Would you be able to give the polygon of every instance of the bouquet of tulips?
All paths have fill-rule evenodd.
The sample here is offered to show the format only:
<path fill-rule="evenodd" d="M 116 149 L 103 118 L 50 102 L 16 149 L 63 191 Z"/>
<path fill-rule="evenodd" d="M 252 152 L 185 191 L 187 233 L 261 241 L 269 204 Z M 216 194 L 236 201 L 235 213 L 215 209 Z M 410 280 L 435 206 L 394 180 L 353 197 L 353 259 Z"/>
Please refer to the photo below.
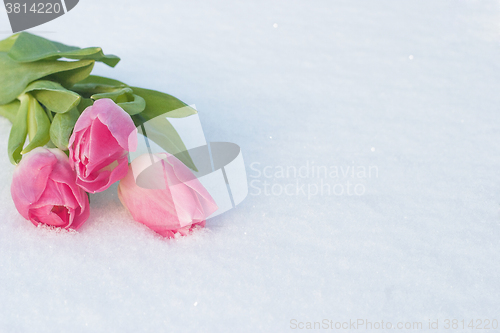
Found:
<path fill-rule="evenodd" d="M 61 44 L 23 31 L 0 42 L 0 114 L 12 122 L 8 145 L 8 157 L 16 167 L 13 176 L 11 192 L 15 206 L 21 215 L 35 225 L 41 224 L 60 228 L 77 230 L 89 217 L 89 194 L 103 191 L 119 180 L 118 193 L 121 202 L 134 219 L 166 237 L 173 237 L 177 232 L 184 236 L 194 228 L 204 226 L 206 218 L 218 209 L 215 201 L 191 172 L 196 169 L 180 137 L 168 120 L 169 117 L 181 118 L 196 114 L 195 110 L 171 95 L 151 90 L 131 86 L 113 79 L 91 75 L 96 60 L 114 68 L 121 59 L 113 55 L 105 55 L 99 47 L 80 48 Z M 138 133 L 155 141 L 166 152 L 141 156 L 129 163 L 129 153 L 137 149 Z M 138 185 L 135 170 L 150 167 L 149 178 L 167 185 L 159 188 L 147 188 Z M 156 120 L 153 133 L 147 133 L 143 124 Z"/>

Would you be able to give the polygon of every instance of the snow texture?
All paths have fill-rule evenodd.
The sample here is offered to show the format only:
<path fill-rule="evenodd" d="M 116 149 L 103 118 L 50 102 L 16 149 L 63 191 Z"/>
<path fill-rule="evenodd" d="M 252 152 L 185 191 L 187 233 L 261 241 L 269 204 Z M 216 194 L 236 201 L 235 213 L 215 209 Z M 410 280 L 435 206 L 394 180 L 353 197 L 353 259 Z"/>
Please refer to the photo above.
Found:
<path fill-rule="evenodd" d="M 82 0 L 71 12 L 31 31 L 47 38 L 79 46 L 102 46 L 105 52 L 119 55 L 123 60 L 114 70 L 97 64 L 95 72 L 135 85 L 167 92 L 190 104 L 196 104 L 208 141 L 228 141 L 241 145 L 250 185 L 248 198 L 238 207 L 207 222 L 207 228 L 188 237 L 166 240 L 133 220 L 119 203 L 115 187 L 91 197 L 91 218 L 76 234 L 35 227 L 18 214 L 10 197 L 10 185 L 14 168 L 7 159 L 8 120 L 0 119 L 0 184 L 0 332 L 294 332 L 292 322 L 357 320 L 404 322 L 438 320 L 442 330 L 446 319 L 500 319 L 500 244 L 500 147 L 499 82 L 500 2 L 487 0 L 269 1 L 110 1 Z M 0 38 L 8 37 L 10 28 L 5 11 L 0 9 Z"/>

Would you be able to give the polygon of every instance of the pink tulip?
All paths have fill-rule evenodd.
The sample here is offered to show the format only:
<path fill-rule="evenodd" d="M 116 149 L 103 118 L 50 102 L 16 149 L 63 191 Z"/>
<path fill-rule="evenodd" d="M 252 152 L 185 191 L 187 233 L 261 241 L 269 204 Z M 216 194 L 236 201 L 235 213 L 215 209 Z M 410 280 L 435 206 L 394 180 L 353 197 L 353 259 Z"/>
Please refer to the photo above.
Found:
<path fill-rule="evenodd" d="M 89 204 L 86 192 L 76 185 L 74 172 L 71 168 L 67 156 L 60 150 L 39 147 L 24 155 L 14 172 L 11 188 L 11 192 L 14 203 L 20 214 L 35 225 L 41 224 L 69 229 L 77 229 L 89 218 Z"/>
<path fill-rule="evenodd" d="M 69 153 L 71 167 L 75 170 L 77 177 L 76 183 L 88 192 L 94 193 L 103 191 L 127 174 L 128 166 L 127 152 L 136 150 L 137 144 L 136 128 L 130 116 L 110 99 L 99 99 L 91 106 L 85 109 L 77 121 L 69 141 Z"/>
<path fill-rule="evenodd" d="M 175 157 L 167 153 L 160 153 L 152 155 L 146 154 L 137 158 L 131 163 L 126 177 L 121 180 L 118 187 L 118 195 L 120 200 L 135 220 L 145 225 L 165 237 L 172 238 L 177 231 L 182 235 L 187 235 L 195 226 L 204 227 L 206 218 L 216 211 L 218 207 L 209 193 L 187 167 Z"/>

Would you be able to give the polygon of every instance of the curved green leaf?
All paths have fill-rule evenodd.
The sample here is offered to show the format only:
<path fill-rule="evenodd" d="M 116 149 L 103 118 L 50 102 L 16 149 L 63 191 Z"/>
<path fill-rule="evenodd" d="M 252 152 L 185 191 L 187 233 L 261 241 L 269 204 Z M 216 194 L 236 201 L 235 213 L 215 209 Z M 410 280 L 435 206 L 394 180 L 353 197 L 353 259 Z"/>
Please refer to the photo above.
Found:
<path fill-rule="evenodd" d="M 133 117 L 136 127 L 151 119 L 163 114 L 167 117 L 176 118 L 183 118 L 197 113 L 196 110 L 173 96 L 156 91 L 135 87 L 130 87 L 133 89 L 134 93 L 142 97 L 146 102 L 146 107 L 144 111 Z"/>
<path fill-rule="evenodd" d="M 22 157 L 21 152 L 25 143 L 28 131 L 28 127 L 27 122 L 28 112 L 30 101 L 30 97 L 24 93 L 23 95 L 19 96 L 20 101 L 20 105 L 15 119 L 12 126 L 9 137 L 8 142 L 8 152 L 9 158 L 12 164 L 16 164 L 20 161 Z"/>
<path fill-rule="evenodd" d="M 6 118 L 12 123 L 14 123 L 20 105 L 20 101 L 16 99 L 10 103 L 5 105 L 0 105 L 0 116 L 2 116 Z"/>
<path fill-rule="evenodd" d="M 92 106 L 94 101 L 92 99 L 88 98 L 82 98 L 81 102 L 80 103 L 77 107 L 77 109 L 80 115 L 87 107 Z"/>
<path fill-rule="evenodd" d="M 42 60 L 55 60 L 60 58 L 77 59 L 77 60 L 88 59 L 102 62 L 111 67 L 115 67 L 120 60 L 119 57 L 112 55 L 104 55 L 100 47 L 91 47 L 82 49 L 78 47 L 70 46 L 49 40 L 42 37 L 31 34 L 27 32 L 21 32 L 10 49 L 8 55 L 14 60 L 18 62 L 32 62 Z"/>
<path fill-rule="evenodd" d="M 72 86 L 71 89 L 72 90 L 87 98 L 90 98 L 90 96 L 97 94 L 115 92 L 117 89 L 129 87 L 126 84 L 119 81 L 103 77 L 93 75 L 89 75 L 88 77 Z"/>
<path fill-rule="evenodd" d="M 102 98 L 110 98 L 114 100 L 112 96 L 121 88 L 131 88 L 134 94 L 143 98 L 146 104 L 144 111 L 134 115 L 133 119 L 137 126 L 160 115 L 167 113 L 166 116 L 172 118 L 183 118 L 197 113 L 197 111 L 183 102 L 171 95 L 156 91 L 142 88 L 129 86 L 122 82 L 104 77 L 94 75 L 90 75 L 70 88 L 83 96 L 95 98 L 98 93 Z M 108 95 L 100 95 L 105 93 L 111 93 Z"/>
<path fill-rule="evenodd" d="M 148 139 L 153 141 L 161 147 L 167 152 L 174 155 L 187 166 L 193 170 L 198 171 L 178 133 L 165 116 L 160 116 L 149 120 L 145 123 L 138 126 L 138 132 L 146 136 Z"/>
<path fill-rule="evenodd" d="M 116 103 L 121 107 L 130 115 L 135 115 L 140 113 L 144 111 L 146 107 L 146 103 L 144 99 L 136 94 L 132 94 L 131 97 L 132 100 L 125 102 Z"/>
<path fill-rule="evenodd" d="M 90 75 L 85 79 L 78 83 L 84 85 L 97 85 L 117 87 L 128 87 L 128 85 L 120 81 L 113 79 L 105 77 L 94 75 Z"/>
<path fill-rule="evenodd" d="M 59 82 L 62 86 L 70 87 L 76 83 L 84 79 L 89 76 L 93 69 L 94 65 L 94 61 L 86 60 L 80 60 L 83 62 L 91 61 L 85 65 L 78 66 L 78 67 L 71 70 L 62 71 L 58 71 L 53 74 L 46 77 L 46 79 L 55 81 Z M 69 62 L 70 64 L 75 62 Z"/>
<path fill-rule="evenodd" d="M 50 126 L 50 139 L 59 149 L 64 150 L 68 150 L 69 139 L 73 130 L 75 124 L 79 116 L 78 109 L 74 108 L 68 111 L 69 112 L 57 114 L 55 115 L 51 125 Z"/>
<path fill-rule="evenodd" d="M 35 98 L 29 96 L 28 123 L 28 133 L 30 142 L 21 152 L 22 155 L 32 150 L 37 147 L 43 146 L 49 142 L 50 138 L 50 122 L 48 117 L 45 111 Z"/>
<path fill-rule="evenodd" d="M 127 98 L 132 95 L 133 91 L 131 88 L 126 87 L 124 88 L 117 88 L 113 91 L 95 94 L 90 97 L 95 100 L 106 98 L 112 99 L 115 103 L 118 102 L 126 101 L 130 98 Z"/>
<path fill-rule="evenodd" d="M 101 93 L 92 95 L 91 98 L 94 100 L 105 98 L 111 99 L 131 115 L 135 115 L 145 110 L 146 104 L 145 100 L 141 97 L 133 93 L 132 88 L 117 88 L 116 90 L 109 92 Z"/>
<path fill-rule="evenodd" d="M 80 95 L 72 91 L 66 89 L 59 84 L 55 82 L 44 80 L 40 80 L 32 83 L 24 90 L 24 93 L 30 92 L 37 100 L 51 111 L 58 113 L 64 113 L 75 107 L 79 104 L 81 99 Z"/>
<path fill-rule="evenodd" d="M 22 93 L 29 83 L 44 77 L 50 78 L 52 73 L 54 79 L 64 85 L 71 85 L 83 79 L 89 75 L 94 65 L 94 60 L 84 60 L 68 62 L 64 61 L 40 61 L 29 63 L 19 63 L 14 61 L 4 52 L 0 52 L 0 88 L 0 105 L 9 103 Z"/>
<path fill-rule="evenodd" d="M 0 41 L 0 52 L 8 52 L 14 44 L 17 39 L 19 35 L 20 34 L 15 34 L 5 39 Z"/>

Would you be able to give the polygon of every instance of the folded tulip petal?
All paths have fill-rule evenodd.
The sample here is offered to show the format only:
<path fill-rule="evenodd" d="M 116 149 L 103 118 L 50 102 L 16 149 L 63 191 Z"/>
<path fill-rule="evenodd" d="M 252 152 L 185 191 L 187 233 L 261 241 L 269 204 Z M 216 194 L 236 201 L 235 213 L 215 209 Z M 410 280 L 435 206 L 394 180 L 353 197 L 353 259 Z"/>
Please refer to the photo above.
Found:
<path fill-rule="evenodd" d="M 41 149 L 35 148 L 33 153 L 25 154 L 20 164 L 16 168 L 13 175 L 13 180 L 11 186 L 11 192 L 16 208 L 22 216 L 28 219 L 28 207 L 33 203 L 37 202 L 46 188 L 49 176 L 52 172 L 53 168 L 57 161 L 51 153 Z"/>

